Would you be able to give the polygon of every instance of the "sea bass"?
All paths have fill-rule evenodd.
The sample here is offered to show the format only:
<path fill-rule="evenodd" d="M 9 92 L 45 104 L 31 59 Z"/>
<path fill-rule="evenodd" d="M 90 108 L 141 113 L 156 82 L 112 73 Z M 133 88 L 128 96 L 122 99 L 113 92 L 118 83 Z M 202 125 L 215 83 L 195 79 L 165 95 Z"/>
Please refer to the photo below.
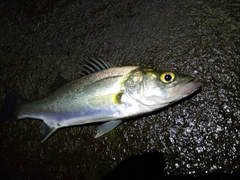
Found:
<path fill-rule="evenodd" d="M 196 81 L 190 76 L 178 74 L 170 71 L 165 72 L 158 70 L 136 66 L 115 67 L 106 61 L 99 59 L 90 58 L 84 66 L 82 71 L 84 75 L 82 78 L 68 82 L 53 92 L 45 98 L 33 101 L 17 101 L 16 98 L 8 98 L 9 95 L 16 97 L 16 94 L 11 92 L 6 97 L 6 105 L 0 115 L 1 121 L 7 121 L 14 116 L 17 119 L 31 118 L 40 120 L 44 120 L 41 125 L 42 143 L 53 133 L 58 129 L 64 127 L 94 123 L 104 122 L 99 126 L 95 137 L 99 137 L 115 128 L 125 120 L 129 118 L 158 110 L 183 98 L 195 92 L 201 88 L 201 83 Z"/>

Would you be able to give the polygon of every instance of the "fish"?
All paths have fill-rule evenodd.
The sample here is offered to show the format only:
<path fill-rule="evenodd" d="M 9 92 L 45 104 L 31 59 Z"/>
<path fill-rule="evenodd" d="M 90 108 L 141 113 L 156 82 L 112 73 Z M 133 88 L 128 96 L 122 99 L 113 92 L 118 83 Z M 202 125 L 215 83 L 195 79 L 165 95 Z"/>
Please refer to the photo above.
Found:
<path fill-rule="evenodd" d="M 97 123 L 101 123 L 97 130 L 96 138 L 102 136 L 115 128 L 123 122 L 134 117 L 150 113 L 159 110 L 164 107 L 174 103 L 188 96 L 201 89 L 202 83 L 194 80 L 192 76 L 185 75 L 169 71 L 165 71 L 157 70 L 141 66 L 115 66 L 108 62 L 99 58 L 94 58 L 90 57 L 82 67 L 82 77 L 71 81 L 61 78 L 65 82 L 44 98 L 31 101 L 25 100 L 12 91 L 8 92 L 5 99 L 5 104 L 0 114 L 1 122 L 24 119 L 28 118 L 42 121 L 40 129 L 41 129 L 42 143 L 46 140 L 57 130 L 64 127 Z"/>

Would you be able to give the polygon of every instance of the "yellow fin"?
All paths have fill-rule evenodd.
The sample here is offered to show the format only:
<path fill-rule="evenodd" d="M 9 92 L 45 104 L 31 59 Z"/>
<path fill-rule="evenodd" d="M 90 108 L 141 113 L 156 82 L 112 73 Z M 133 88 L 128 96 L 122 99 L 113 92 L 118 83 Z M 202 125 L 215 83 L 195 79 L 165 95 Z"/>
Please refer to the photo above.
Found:
<path fill-rule="evenodd" d="M 123 93 L 121 92 L 117 94 L 111 94 L 96 96 L 92 98 L 88 101 L 91 106 L 98 107 L 106 107 L 116 104 L 121 104 L 121 98 Z"/>

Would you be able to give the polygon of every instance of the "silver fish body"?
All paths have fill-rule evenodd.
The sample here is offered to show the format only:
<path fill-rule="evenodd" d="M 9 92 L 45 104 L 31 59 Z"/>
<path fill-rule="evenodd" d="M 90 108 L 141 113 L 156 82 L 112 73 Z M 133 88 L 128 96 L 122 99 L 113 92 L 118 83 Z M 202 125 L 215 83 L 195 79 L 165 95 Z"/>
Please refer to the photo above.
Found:
<path fill-rule="evenodd" d="M 124 119 L 142 114 L 148 113 L 157 110 L 181 99 L 193 93 L 201 87 L 201 83 L 193 81 L 192 77 L 173 73 L 171 72 L 163 72 L 152 69 L 144 68 L 137 66 L 128 66 L 124 67 L 112 67 L 84 76 L 83 78 L 72 81 L 61 87 L 45 98 L 26 103 L 20 104 L 16 114 L 18 119 L 29 118 L 39 119 L 43 120 L 41 128 L 43 138 L 42 142 L 46 140 L 51 134 L 59 128 L 70 126 L 99 122 L 106 122 L 99 126 L 96 137 L 98 137 L 108 132 L 120 124 Z"/>

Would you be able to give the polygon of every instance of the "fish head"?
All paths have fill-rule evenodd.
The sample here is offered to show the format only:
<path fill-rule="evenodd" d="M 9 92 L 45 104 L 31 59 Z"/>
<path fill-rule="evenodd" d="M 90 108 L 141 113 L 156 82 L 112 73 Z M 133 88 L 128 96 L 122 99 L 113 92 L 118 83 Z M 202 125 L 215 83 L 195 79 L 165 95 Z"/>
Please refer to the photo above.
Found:
<path fill-rule="evenodd" d="M 157 109 L 166 106 L 186 97 L 195 92 L 201 88 L 201 82 L 194 81 L 193 77 L 172 72 L 166 72 L 150 69 L 139 69 L 134 72 L 132 72 L 125 84 L 126 89 L 129 96 L 142 105 L 151 109 Z"/>

